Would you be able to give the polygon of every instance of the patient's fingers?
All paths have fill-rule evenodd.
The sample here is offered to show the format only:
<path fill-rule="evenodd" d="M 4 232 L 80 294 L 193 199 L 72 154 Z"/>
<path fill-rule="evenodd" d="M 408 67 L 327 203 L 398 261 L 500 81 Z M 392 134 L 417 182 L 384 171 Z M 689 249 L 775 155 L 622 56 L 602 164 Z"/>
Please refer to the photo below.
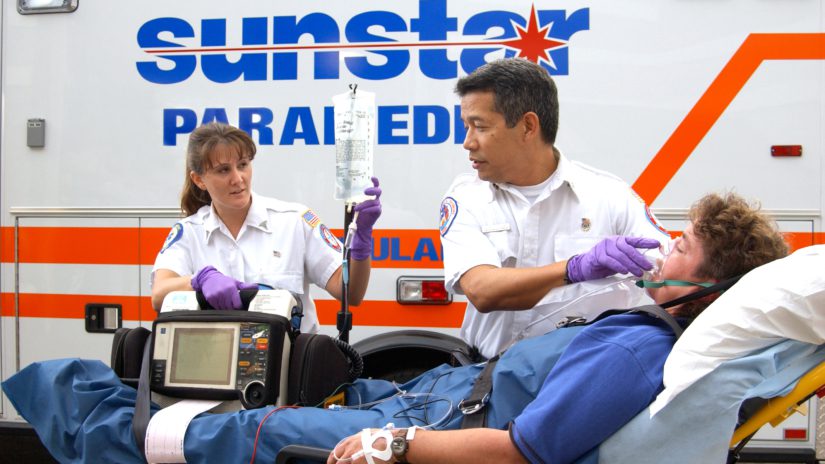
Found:
<path fill-rule="evenodd" d="M 327 460 L 327 464 L 366 464 L 366 460 L 362 447 L 361 433 L 348 437 L 340 442 L 334 447 Z M 386 462 L 374 457 L 373 458 L 374 462 L 378 464 Z"/>

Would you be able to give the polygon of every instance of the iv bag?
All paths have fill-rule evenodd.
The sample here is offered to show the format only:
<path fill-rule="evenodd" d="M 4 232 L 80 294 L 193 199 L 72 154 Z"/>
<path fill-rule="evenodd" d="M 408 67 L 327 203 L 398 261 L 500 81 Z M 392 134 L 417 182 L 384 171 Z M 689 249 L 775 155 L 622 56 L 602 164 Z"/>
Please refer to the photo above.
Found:
<path fill-rule="evenodd" d="M 334 107 L 336 162 L 336 172 L 335 199 L 344 200 L 348 203 L 359 202 L 369 198 L 363 194 L 364 189 L 373 186 L 371 179 L 373 175 L 373 156 L 375 141 L 375 94 L 358 90 L 337 95 L 332 98 Z"/>

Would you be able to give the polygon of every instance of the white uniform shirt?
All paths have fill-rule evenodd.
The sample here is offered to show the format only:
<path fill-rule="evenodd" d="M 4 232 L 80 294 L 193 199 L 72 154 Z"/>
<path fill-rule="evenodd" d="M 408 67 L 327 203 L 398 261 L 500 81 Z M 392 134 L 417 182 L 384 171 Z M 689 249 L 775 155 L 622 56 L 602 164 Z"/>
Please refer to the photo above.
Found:
<path fill-rule="evenodd" d="M 441 206 L 441 239 L 444 253 L 445 285 L 449 291 L 463 295 L 458 281 L 466 271 L 479 265 L 526 268 L 545 265 L 564 260 L 589 250 L 603 238 L 614 235 L 643 236 L 663 241 L 669 238 L 666 231 L 658 225 L 641 198 L 622 180 L 610 174 L 560 156 L 558 167 L 543 191 L 531 205 L 514 186 L 483 181 L 474 174 L 459 175 L 450 188 Z M 649 298 L 624 276 L 577 283 L 553 289 L 531 310 L 480 313 L 469 301 L 460 334 L 466 342 L 478 348 L 484 356 L 491 357 L 515 342 L 524 338 L 543 334 L 556 328 L 556 323 L 565 316 L 590 316 L 608 309 L 632 307 Z"/>
<path fill-rule="evenodd" d="M 312 211 L 300 204 L 285 202 L 253 194 L 251 207 L 236 240 L 211 206 L 204 206 L 194 214 L 182 220 L 174 226 L 155 262 L 152 273 L 158 269 L 168 269 L 180 275 L 193 275 L 209 264 L 224 274 L 243 282 L 265 284 L 275 288 L 285 289 L 299 295 L 303 304 L 304 316 L 301 326 L 301 332 L 313 333 L 318 331 L 319 325 L 314 303 L 309 292 L 309 282 L 323 288 L 342 262 L 342 245 Z"/>

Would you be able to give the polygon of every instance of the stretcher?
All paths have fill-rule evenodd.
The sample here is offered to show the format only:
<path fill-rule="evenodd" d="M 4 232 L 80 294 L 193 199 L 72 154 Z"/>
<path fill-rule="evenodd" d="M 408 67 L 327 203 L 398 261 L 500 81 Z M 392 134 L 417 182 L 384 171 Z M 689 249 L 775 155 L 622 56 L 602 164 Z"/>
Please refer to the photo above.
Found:
<path fill-rule="evenodd" d="M 789 257 L 772 262 L 749 273 L 710 306 L 685 332 L 674 347 L 665 366 L 665 389 L 651 406 L 639 414 L 596 449 L 580 459 L 579 463 L 720 463 L 736 459 L 739 445 L 762 426 L 813 394 L 822 390 L 825 358 L 825 267 L 825 245 L 802 248 Z M 773 398 L 738 429 L 740 406 L 748 398 Z"/>
<path fill-rule="evenodd" d="M 738 408 L 729 408 L 720 414 L 709 413 L 708 404 L 703 405 L 695 398 L 693 390 L 686 392 L 676 409 L 685 407 L 684 411 L 701 409 L 697 415 L 682 414 L 687 420 L 671 421 L 651 420 L 649 411 L 643 411 L 639 416 L 600 447 L 579 460 L 579 464 L 662 462 L 676 463 L 715 462 L 725 462 L 725 450 L 721 449 L 728 443 L 727 464 L 738 462 L 740 452 L 753 434 L 767 424 L 776 425 L 793 413 L 795 407 L 803 403 L 813 395 L 825 391 L 825 348 L 812 346 L 792 341 L 785 341 L 754 357 L 763 361 L 776 356 L 783 358 L 784 368 L 766 375 L 758 390 L 767 396 L 771 392 L 782 391 L 792 388 L 789 393 L 771 398 L 742 424 L 736 428 L 730 441 L 715 435 L 715 431 L 737 417 Z M 276 464 L 287 464 L 295 462 L 325 462 L 330 450 L 300 445 L 289 445 L 281 450 L 276 458 Z M 731 373 L 741 372 L 739 367 L 753 363 L 733 362 L 734 366 L 727 370 Z M 696 437 L 701 429 L 712 429 L 713 433 L 704 433 L 702 438 Z M 696 394 L 703 397 L 706 390 L 700 387 Z M 799 378 L 799 371 L 814 365 Z M 669 417 L 670 408 L 665 408 L 663 417 Z M 701 448 L 696 443 L 705 443 Z M 758 375 L 749 379 L 759 379 Z"/>
<path fill-rule="evenodd" d="M 819 389 L 816 379 L 810 386 L 806 374 L 813 375 L 825 361 L 825 251 L 823 245 L 761 267 L 746 276 L 708 308 L 680 337 L 665 366 L 665 389 L 656 402 L 577 462 L 584 463 L 722 463 L 727 459 L 742 402 L 748 397 L 771 398 L 792 395 L 795 387 L 804 395 Z M 278 452 L 291 444 L 330 449 L 336 442 L 365 428 L 385 425 L 389 416 L 399 428 L 438 422 L 438 428 L 458 428 L 461 421 L 453 412 L 461 400 L 468 397 L 473 381 L 481 370 L 479 364 L 457 368 L 441 366 L 401 386 L 379 381 L 356 381 L 349 392 L 362 401 L 391 398 L 368 410 L 347 410 L 331 419 L 330 412 L 319 408 L 279 411 L 264 409 L 217 414 L 201 414 L 189 424 L 184 442 L 187 462 L 275 462 Z M 32 425 L 50 452 L 62 462 L 143 462 L 132 435 L 135 389 L 124 384 L 104 363 L 74 359 L 31 364 L 3 383 L 3 389 L 16 409 Z M 494 371 L 494 386 L 488 406 L 488 427 L 503 429 L 535 396 L 556 360 L 580 327 L 571 327 L 518 343 L 503 355 Z M 412 407 L 394 393 L 400 388 L 413 393 L 439 393 L 448 399 L 430 408 Z M 426 415 L 414 418 L 410 411 Z M 696 364 L 704 369 L 685 368 Z"/>
<path fill-rule="evenodd" d="M 600 447 L 580 460 L 586 463 L 725 462 L 729 443 L 734 428 L 741 399 L 752 395 L 766 397 L 786 394 L 805 373 L 825 362 L 825 347 L 792 340 L 784 340 L 750 356 L 730 361 L 686 390 L 655 415 L 644 411 Z M 31 365 L 2 385 L 15 406 L 33 426 L 50 452 L 62 462 L 143 462 L 131 432 L 135 393 L 133 388 L 123 384 L 111 369 L 98 361 L 58 360 Z M 256 462 L 275 462 L 279 451 L 289 444 L 328 448 L 345 436 L 356 433 L 362 428 L 384 424 L 387 417 L 393 417 L 398 427 L 417 424 L 396 414 L 403 405 L 395 398 L 390 402 L 383 403 L 380 410 L 352 411 L 350 421 L 335 420 L 335 427 L 328 428 L 318 425 L 330 422 L 330 412 L 317 408 L 305 408 L 300 411 L 265 409 L 219 414 L 203 414 L 194 419 L 186 435 L 187 462 L 252 462 L 252 450 L 257 449 Z M 489 427 L 502 428 L 524 407 L 539 388 L 554 362 L 543 339 L 559 340 L 562 332 L 574 336 L 581 326 L 555 332 L 554 337 L 540 337 L 522 342 L 500 360 L 500 380 L 512 383 L 505 389 L 493 389 L 489 415 Z M 400 387 L 412 393 L 433 392 L 449 394 L 454 408 L 469 392 L 469 386 L 481 369 L 475 365 L 461 368 L 443 367 Z M 356 382 L 355 388 L 370 387 L 359 392 L 363 400 L 393 396 L 396 386 L 388 382 Z M 446 406 L 430 409 L 431 422 L 443 417 Z M 441 428 L 457 428 L 461 418 L 451 416 Z M 734 385 L 733 391 L 722 391 L 719 385 Z M 556 348 L 562 351 L 566 341 L 561 341 Z M 532 355 L 538 352 L 546 354 L 538 358 Z"/>
<path fill-rule="evenodd" d="M 825 361 L 825 270 L 825 245 L 802 248 L 790 256 L 759 267 L 746 275 L 699 316 L 674 346 L 664 367 L 664 390 L 647 410 L 643 411 L 599 447 L 599 462 L 633 462 L 641 464 L 663 462 L 725 462 L 728 457 L 743 401 L 750 398 L 778 398 L 761 409 L 736 435 L 737 444 L 791 404 L 817 391 L 821 386 L 819 366 Z"/>
<path fill-rule="evenodd" d="M 742 424 L 737 427 L 730 444 L 731 448 L 728 463 L 738 462 L 740 452 L 758 430 L 767 424 L 775 427 L 797 411 L 799 407 L 814 395 L 822 398 L 825 394 L 825 363 L 821 363 L 804 375 L 790 393 L 779 397 L 768 399 L 763 406 Z"/>

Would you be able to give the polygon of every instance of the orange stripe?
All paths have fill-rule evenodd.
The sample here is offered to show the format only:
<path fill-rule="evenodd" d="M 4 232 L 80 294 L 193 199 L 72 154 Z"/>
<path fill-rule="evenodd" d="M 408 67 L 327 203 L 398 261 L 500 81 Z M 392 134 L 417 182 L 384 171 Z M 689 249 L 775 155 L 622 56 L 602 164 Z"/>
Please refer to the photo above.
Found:
<path fill-rule="evenodd" d="M 633 188 L 648 204 L 652 204 L 750 78 L 763 60 L 797 59 L 825 59 L 825 34 L 820 33 L 812 34 L 751 34 L 746 39 L 692 109 L 661 148 L 635 182 Z"/>
<path fill-rule="evenodd" d="M 415 268 L 442 269 L 443 265 L 442 260 L 443 259 L 439 231 L 435 229 L 404 229 L 382 230 L 376 229 L 374 233 L 374 245 L 372 266 L 376 268 Z"/>
<path fill-rule="evenodd" d="M 31 318 L 52 318 L 85 319 L 85 304 L 90 303 L 101 303 L 122 304 L 122 320 L 150 322 L 154 320 L 155 314 L 149 297 L 76 295 L 44 294 L 20 294 L 20 316 Z M 442 306 L 428 305 L 401 305 L 394 301 L 365 301 L 360 306 L 352 308 L 354 324 L 365 326 L 429 327 L 458 328 L 462 322 L 466 303 L 454 303 Z M 335 325 L 337 313 L 340 309 L 340 302 L 333 300 L 316 300 L 316 306 L 321 324 Z M 0 297 L 3 317 L 14 317 L 14 293 L 3 293 Z"/>
<path fill-rule="evenodd" d="M 448 305 L 401 305 L 394 301 L 365 301 L 357 307 L 350 308 L 353 315 L 353 326 L 360 326 L 429 327 L 452 328 L 460 328 L 466 307 L 466 303 L 455 302 Z M 333 300 L 316 300 L 316 307 L 320 323 L 326 325 L 335 325 L 337 314 L 340 309 L 340 302 Z"/>
<path fill-rule="evenodd" d="M 152 265 L 168 233 L 169 228 L 106 228 L 84 227 L 19 227 L 19 258 L 21 263 L 98 264 L 133 264 Z M 374 235 L 375 246 L 373 268 L 415 268 L 442 269 L 442 253 L 438 230 L 414 229 L 375 230 Z M 0 237 L 2 249 L 2 262 L 14 262 L 14 228 L 4 226 Z M 343 237 L 343 231 L 339 229 L 333 231 L 338 237 Z"/>
<path fill-rule="evenodd" d="M 33 294 L 21 293 L 19 300 L 19 311 L 20 317 L 38 317 L 80 319 L 85 319 L 85 304 L 90 303 L 97 303 L 120 304 L 122 308 L 122 316 L 124 320 L 140 320 L 141 308 L 146 315 L 146 309 L 142 303 L 144 298 L 150 307 L 151 302 L 149 297 L 121 296 L 82 295 L 50 294 Z M 14 293 L 2 293 L 2 316 L 14 317 Z M 153 318 L 155 312 L 149 308 L 148 314 Z"/>
<path fill-rule="evenodd" d="M 825 244 L 825 233 L 821 232 L 786 232 L 784 235 L 792 251 L 794 251 L 808 246 L 820 244 Z"/>
<path fill-rule="evenodd" d="M 14 317 L 14 293 L 2 293 L 0 296 L 0 316 L 7 317 Z"/>
<path fill-rule="evenodd" d="M 151 265 L 168 232 L 166 228 L 94 228 L 24 227 L 20 229 L 20 262 L 22 263 Z M 375 230 L 374 268 L 414 268 L 441 269 L 443 264 L 438 230 L 396 229 L 396 230 Z M 0 257 L 4 263 L 14 263 L 13 227 L 2 227 L 0 231 Z M 793 249 L 825 242 L 825 234 L 818 232 L 811 233 L 803 232 L 787 233 Z M 138 243 L 136 254 L 134 248 L 125 251 L 123 245 L 127 240 Z M 338 235 L 342 230 L 335 230 Z"/>
<path fill-rule="evenodd" d="M 2 227 L 0 230 L 0 261 L 5 263 L 14 262 L 14 227 Z"/>
<path fill-rule="evenodd" d="M 151 306 L 151 301 L 150 297 L 115 296 L 73 295 L 57 294 L 20 294 L 20 317 L 37 317 L 60 318 L 81 319 L 85 318 L 85 304 L 90 303 L 103 303 L 120 304 L 122 308 L 122 316 L 123 320 L 140 321 L 154 321 L 155 313 Z M 14 293 L 1 293 L 0 298 L 0 314 L 4 317 L 14 317 Z M 141 319 L 140 314 L 145 316 Z"/>
<path fill-rule="evenodd" d="M 20 227 L 18 231 L 18 250 L 20 262 L 31 263 L 49 263 L 116 264 L 138 264 L 138 228 L 58 227 Z"/>
<path fill-rule="evenodd" d="M 161 249 L 170 230 L 169 228 L 146 228 L 140 228 L 139 261 L 141 265 L 153 265 L 157 255 L 160 250 Z"/>
<path fill-rule="evenodd" d="M 412 268 L 443 269 L 443 256 L 439 231 L 434 229 L 388 229 L 384 230 L 376 229 L 373 233 L 374 244 L 372 262 L 372 268 Z M 331 229 L 334 235 L 343 241 L 344 235 L 343 229 Z"/>
<path fill-rule="evenodd" d="M 85 318 L 85 303 L 113 303 L 123 305 L 123 320 L 151 322 L 155 317 L 155 311 L 151 308 L 151 297 L 42 294 L 20 294 L 20 317 L 79 318 Z M 369 326 L 426 327 L 459 328 L 463 319 L 466 303 L 453 303 L 445 306 L 415 305 L 401 305 L 393 301 L 365 301 L 358 307 L 352 307 L 354 320 L 358 325 Z M 810 245 L 825 244 L 825 232 L 788 232 L 784 234 L 793 251 Z M 337 313 L 340 309 L 340 303 L 333 300 L 317 300 L 316 304 L 320 323 L 334 326 Z M 0 314 L 4 317 L 14 317 L 14 293 L 1 293 L 0 298 Z M 680 232 L 669 232 L 673 238 L 679 237 Z"/>

